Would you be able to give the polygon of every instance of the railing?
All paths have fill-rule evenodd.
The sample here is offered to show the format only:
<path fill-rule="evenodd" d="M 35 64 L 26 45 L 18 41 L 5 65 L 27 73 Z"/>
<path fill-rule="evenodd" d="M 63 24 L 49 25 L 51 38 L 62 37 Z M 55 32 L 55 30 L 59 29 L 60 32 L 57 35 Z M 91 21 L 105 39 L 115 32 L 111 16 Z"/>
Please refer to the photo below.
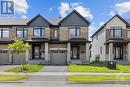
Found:
<path fill-rule="evenodd" d="M 106 40 L 111 39 L 117 38 L 126 39 L 127 37 L 127 29 L 115 29 L 117 30 L 113 29 L 106 29 Z"/>

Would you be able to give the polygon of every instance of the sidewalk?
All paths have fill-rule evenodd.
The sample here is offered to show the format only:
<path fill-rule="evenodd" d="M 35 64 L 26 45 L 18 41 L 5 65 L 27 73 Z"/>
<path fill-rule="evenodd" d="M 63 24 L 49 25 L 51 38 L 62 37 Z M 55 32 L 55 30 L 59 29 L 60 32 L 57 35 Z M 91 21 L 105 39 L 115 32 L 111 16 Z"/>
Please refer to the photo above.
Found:
<path fill-rule="evenodd" d="M 87 72 L 89 73 L 85 72 L 43 72 L 29 73 L 23 73 L 19 72 L 21 73 L 7 72 L 0 72 L 0 74 L 5 75 L 27 75 L 40 76 L 61 76 L 74 75 L 130 75 L 130 73 L 103 73 L 91 72 Z"/>

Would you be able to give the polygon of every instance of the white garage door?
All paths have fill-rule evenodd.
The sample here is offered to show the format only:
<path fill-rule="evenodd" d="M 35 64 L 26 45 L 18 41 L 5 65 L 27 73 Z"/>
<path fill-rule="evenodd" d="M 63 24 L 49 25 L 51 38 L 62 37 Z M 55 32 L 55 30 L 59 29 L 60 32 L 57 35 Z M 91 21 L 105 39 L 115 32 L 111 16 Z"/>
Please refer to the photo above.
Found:
<path fill-rule="evenodd" d="M 67 63 L 67 51 L 65 50 L 52 50 L 51 53 L 51 64 L 54 65 L 66 65 Z"/>

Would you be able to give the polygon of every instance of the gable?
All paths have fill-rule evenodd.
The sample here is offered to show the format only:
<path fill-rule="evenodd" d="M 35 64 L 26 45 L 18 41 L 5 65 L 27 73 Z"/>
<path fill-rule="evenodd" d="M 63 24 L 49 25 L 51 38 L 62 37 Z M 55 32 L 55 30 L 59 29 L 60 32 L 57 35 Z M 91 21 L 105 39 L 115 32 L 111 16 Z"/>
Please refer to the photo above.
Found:
<path fill-rule="evenodd" d="M 65 27 L 71 25 L 78 25 L 84 27 L 88 27 L 90 24 L 85 18 L 81 17 L 81 15 L 75 12 L 70 13 L 68 16 L 67 16 L 60 22 L 60 26 Z"/>
<path fill-rule="evenodd" d="M 28 25 L 32 27 L 35 26 L 40 26 L 49 27 L 49 25 L 50 25 L 48 21 L 46 20 L 41 16 L 38 16 L 36 17 L 29 22 Z"/>
<path fill-rule="evenodd" d="M 113 19 L 106 24 L 106 28 L 109 29 L 113 26 L 120 26 L 124 29 L 126 29 L 126 23 L 123 22 L 125 21 L 122 21 L 119 17 L 115 16 Z"/>

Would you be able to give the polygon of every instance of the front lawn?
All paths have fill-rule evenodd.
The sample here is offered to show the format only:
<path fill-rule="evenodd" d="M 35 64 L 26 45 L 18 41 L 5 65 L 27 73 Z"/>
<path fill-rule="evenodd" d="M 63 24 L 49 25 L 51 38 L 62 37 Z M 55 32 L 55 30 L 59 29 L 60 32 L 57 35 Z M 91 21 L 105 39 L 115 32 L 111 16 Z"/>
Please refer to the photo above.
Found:
<path fill-rule="evenodd" d="M 29 64 L 25 64 L 27 65 L 22 65 L 12 69 L 6 70 L 6 72 L 37 72 L 43 68 L 45 66 L 41 65 L 39 65 L 33 64 L 35 65 Z M 26 70 L 23 70 L 23 66 L 24 68 Z"/>
<path fill-rule="evenodd" d="M 72 82 L 80 82 L 78 83 L 83 82 L 97 82 L 110 81 L 115 81 L 113 80 L 118 81 L 126 81 L 130 80 L 130 76 L 67 76 L 67 79 Z"/>
<path fill-rule="evenodd" d="M 71 72 L 107 72 L 108 73 L 113 72 L 117 73 L 120 72 L 124 72 L 125 73 L 130 72 L 130 66 L 126 65 L 121 65 L 117 64 L 117 69 L 113 70 L 108 68 L 104 66 L 99 66 L 85 65 L 69 65 L 68 67 L 68 71 Z"/>
<path fill-rule="evenodd" d="M 24 79 L 29 77 L 30 76 L 22 75 L 0 75 L 0 81 L 15 81 Z"/>

